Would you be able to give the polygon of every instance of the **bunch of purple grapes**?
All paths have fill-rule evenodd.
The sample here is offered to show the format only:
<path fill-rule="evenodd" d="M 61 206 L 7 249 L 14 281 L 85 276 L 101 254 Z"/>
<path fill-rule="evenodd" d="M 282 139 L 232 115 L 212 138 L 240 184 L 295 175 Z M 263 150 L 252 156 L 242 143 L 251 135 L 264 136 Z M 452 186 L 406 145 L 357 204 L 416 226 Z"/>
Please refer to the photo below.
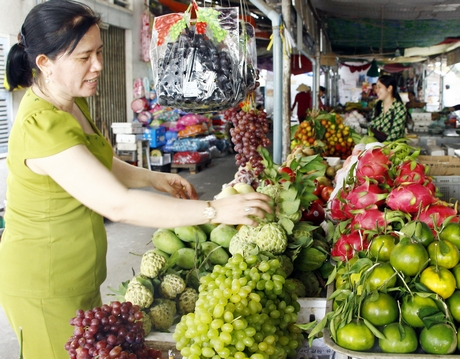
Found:
<path fill-rule="evenodd" d="M 262 158 L 257 150 L 259 146 L 266 147 L 271 143 L 267 136 L 269 128 L 267 115 L 264 111 L 252 110 L 246 111 L 233 108 L 229 108 L 223 112 L 225 120 L 233 122 L 234 127 L 230 129 L 231 139 L 234 145 L 234 149 L 237 153 L 235 156 L 237 166 L 245 166 L 249 163 L 252 167 L 256 175 L 260 174 L 265 168 L 261 162 Z"/>
<path fill-rule="evenodd" d="M 124 302 L 114 301 L 109 304 L 105 304 L 100 307 L 85 311 L 80 309 L 76 311 L 76 316 L 70 320 L 70 324 L 74 327 L 74 332 L 64 347 L 69 353 L 71 359 L 89 359 L 93 358 L 106 359 L 152 359 L 161 358 L 161 352 L 149 347 L 145 346 L 143 324 L 142 320 L 144 313 L 140 310 L 139 306 L 134 305 L 130 302 Z"/>

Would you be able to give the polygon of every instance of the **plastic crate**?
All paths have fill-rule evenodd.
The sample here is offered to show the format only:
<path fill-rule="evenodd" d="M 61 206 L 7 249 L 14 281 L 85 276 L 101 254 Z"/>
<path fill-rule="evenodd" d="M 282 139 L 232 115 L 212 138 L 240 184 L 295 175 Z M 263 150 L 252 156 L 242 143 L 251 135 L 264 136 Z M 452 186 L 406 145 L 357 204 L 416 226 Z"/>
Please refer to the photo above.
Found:
<path fill-rule="evenodd" d="M 166 131 L 165 127 L 156 127 L 152 128 L 148 128 L 144 129 L 143 137 L 144 139 L 149 141 L 150 143 L 150 148 L 157 148 L 166 144 L 166 137 L 165 135 Z"/>
<path fill-rule="evenodd" d="M 448 202 L 452 200 L 456 201 L 460 201 L 460 176 L 433 176 L 433 182 L 436 186 L 439 192 L 443 195 L 441 199 Z"/>

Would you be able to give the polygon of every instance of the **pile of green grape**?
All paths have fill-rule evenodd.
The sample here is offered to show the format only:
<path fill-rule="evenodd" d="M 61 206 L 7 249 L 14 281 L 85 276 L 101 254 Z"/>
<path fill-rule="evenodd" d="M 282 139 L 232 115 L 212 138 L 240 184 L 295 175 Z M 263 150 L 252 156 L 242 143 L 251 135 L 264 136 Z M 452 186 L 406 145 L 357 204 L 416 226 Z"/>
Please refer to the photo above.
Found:
<path fill-rule="evenodd" d="M 199 297 L 196 303 L 195 312 L 183 316 L 177 325 L 173 337 L 176 342 L 176 347 L 184 358 L 191 359 L 209 358 L 216 359 L 220 358 L 237 359 L 264 359 L 296 357 L 297 350 L 302 344 L 304 339 L 301 330 L 295 325 L 300 307 L 296 295 L 292 293 L 289 282 L 285 282 L 285 276 L 278 259 L 270 259 L 262 260 L 256 255 L 244 257 L 238 254 L 229 259 L 225 266 L 214 265 L 213 272 L 200 278 Z"/>

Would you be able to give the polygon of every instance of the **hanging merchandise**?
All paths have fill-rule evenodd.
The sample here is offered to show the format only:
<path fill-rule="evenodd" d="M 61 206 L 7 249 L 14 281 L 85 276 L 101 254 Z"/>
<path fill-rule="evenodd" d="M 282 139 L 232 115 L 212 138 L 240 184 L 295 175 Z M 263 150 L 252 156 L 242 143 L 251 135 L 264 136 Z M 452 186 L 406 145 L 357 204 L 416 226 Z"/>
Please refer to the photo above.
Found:
<path fill-rule="evenodd" d="M 140 58 L 141 56 L 141 61 L 148 62 L 150 61 L 150 53 L 149 51 L 151 38 L 150 21 L 150 17 L 149 10 L 147 10 L 142 14 L 142 18 L 141 20 L 142 24 L 141 31 L 141 51 Z"/>
<path fill-rule="evenodd" d="M 246 33 L 246 27 L 241 31 L 238 16 L 239 12 L 238 8 L 200 8 L 193 2 L 185 13 L 177 13 L 160 16 L 155 18 L 152 34 L 151 51 L 151 59 L 154 82 L 159 104 L 197 112 L 219 111 L 234 106 L 244 98 L 249 84 L 255 87 L 255 81 L 254 70 L 251 70 L 253 80 L 248 80 L 248 67 L 256 62 L 252 59 L 247 60 L 248 53 L 247 48 L 247 36 L 240 37 L 240 32 Z M 192 19 L 192 10 L 196 15 L 196 19 Z M 244 46 L 239 43 L 241 39 Z"/>

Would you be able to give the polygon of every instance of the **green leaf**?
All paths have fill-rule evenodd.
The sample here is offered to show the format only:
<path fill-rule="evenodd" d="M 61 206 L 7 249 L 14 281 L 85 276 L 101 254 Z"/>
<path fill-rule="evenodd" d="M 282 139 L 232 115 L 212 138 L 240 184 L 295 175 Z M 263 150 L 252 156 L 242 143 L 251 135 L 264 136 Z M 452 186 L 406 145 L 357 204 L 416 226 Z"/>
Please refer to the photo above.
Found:
<path fill-rule="evenodd" d="M 424 324 L 428 329 L 435 324 L 441 323 L 445 323 L 446 322 L 446 318 L 445 314 L 438 309 L 437 308 L 429 307 L 421 307 L 418 312 L 417 314 Z"/>
<path fill-rule="evenodd" d="M 367 320 L 363 318 L 362 318 L 364 323 L 371 331 L 377 338 L 382 339 L 386 339 L 386 337 L 372 324 Z"/>
<path fill-rule="evenodd" d="M 328 277 L 326 284 L 326 286 L 327 286 L 334 282 L 337 275 L 337 266 L 334 266 L 334 268 Z"/>
<path fill-rule="evenodd" d="M 439 242 L 438 240 L 439 246 L 440 251 L 443 256 L 447 255 L 450 251 L 450 247 L 443 241 L 440 240 Z"/>
<path fill-rule="evenodd" d="M 282 226 L 288 235 L 292 234 L 292 231 L 295 225 L 293 221 L 287 218 L 283 217 L 284 218 L 279 219 L 278 223 Z"/>
<path fill-rule="evenodd" d="M 300 206 L 300 199 L 296 199 L 296 200 L 285 201 L 281 201 L 279 204 L 280 208 L 281 208 L 281 212 L 287 215 L 291 215 L 295 213 L 299 210 Z"/>
<path fill-rule="evenodd" d="M 298 190 L 293 186 L 288 187 L 290 188 L 281 191 L 279 196 L 280 198 L 281 199 L 285 201 L 292 201 L 296 200 L 298 194 Z"/>

